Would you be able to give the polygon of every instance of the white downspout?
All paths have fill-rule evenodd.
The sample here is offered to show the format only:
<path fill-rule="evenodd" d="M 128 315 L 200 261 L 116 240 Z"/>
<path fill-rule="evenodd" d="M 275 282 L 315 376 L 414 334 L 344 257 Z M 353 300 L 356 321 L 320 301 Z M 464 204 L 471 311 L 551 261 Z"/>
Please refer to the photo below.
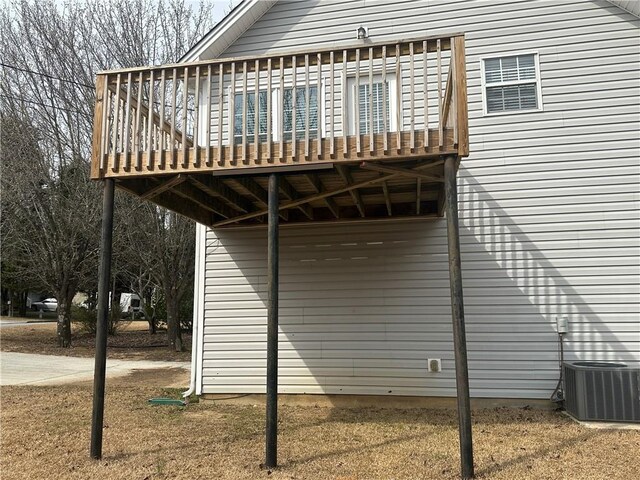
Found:
<path fill-rule="evenodd" d="M 203 309 L 201 292 L 203 287 L 202 281 L 203 273 L 202 269 L 203 251 L 206 252 L 206 246 L 203 246 L 202 236 L 202 230 L 205 230 L 204 240 L 206 243 L 206 230 L 204 226 L 198 223 L 196 226 L 195 266 L 194 271 L 194 289 L 192 345 L 190 381 L 189 388 L 181 395 L 186 398 L 193 394 L 196 390 L 196 383 L 198 364 L 197 360 L 198 356 L 200 331 L 203 327 L 201 324 L 203 318 L 202 313 Z"/>

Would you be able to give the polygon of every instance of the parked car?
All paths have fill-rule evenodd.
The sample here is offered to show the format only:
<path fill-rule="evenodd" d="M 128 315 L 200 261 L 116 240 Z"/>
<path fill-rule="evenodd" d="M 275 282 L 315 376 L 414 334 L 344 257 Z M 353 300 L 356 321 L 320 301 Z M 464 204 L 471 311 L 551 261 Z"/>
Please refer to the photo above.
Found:
<path fill-rule="evenodd" d="M 36 302 L 32 302 L 31 306 L 34 311 L 53 312 L 57 311 L 58 305 L 57 299 L 53 298 L 47 298 L 43 300 Z"/>

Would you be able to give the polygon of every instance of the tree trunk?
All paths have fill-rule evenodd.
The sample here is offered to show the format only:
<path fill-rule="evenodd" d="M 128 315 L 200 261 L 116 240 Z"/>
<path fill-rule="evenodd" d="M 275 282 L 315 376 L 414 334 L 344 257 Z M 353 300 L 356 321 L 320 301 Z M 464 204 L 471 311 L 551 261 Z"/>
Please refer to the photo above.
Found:
<path fill-rule="evenodd" d="M 153 314 L 149 315 L 146 317 L 148 322 L 148 330 L 150 334 L 155 335 L 156 333 L 156 317 L 154 312 Z"/>
<path fill-rule="evenodd" d="M 9 317 L 13 317 L 13 291 L 11 290 L 9 290 L 8 299 L 8 315 Z"/>
<path fill-rule="evenodd" d="M 174 350 L 179 352 L 184 351 L 184 347 L 182 341 L 179 317 L 179 302 L 174 298 L 168 296 L 166 297 L 167 319 L 167 328 L 170 347 Z"/>
<path fill-rule="evenodd" d="M 71 306 L 71 302 L 63 295 L 58 295 L 57 328 L 58 345 L 63 348 L 67 348 L 71 347 L 71 324 L 70 320 Z"/>
<path fill-rule="evenodd" d="M 24 290 L 20 292 L 19 293 L 19 316 L 22 317 L 26 317 L 27 309 L 27 304 L 28 290 Z"/>
<path fill-rule="evenodd" d="M 145 318 L 147 319 L 149 327 L 149 334 L 156 334 L 157 328 L 157 322 L 155 310 L 155 306 L 153 306 L 151 293 L 147 292 L 141 296 L 142 306 L 143 304 Z"/>
<path fill-rule="evenodd" d="M 71 347 L 71 311 L 72 301 L 75 295 L 75 289 L 72 287 L 67 287 L 58 293 L 57 297 L 58 301 L 57 322 L 57 329 L 58 343 L 60 347 L 65 348 Z"/>

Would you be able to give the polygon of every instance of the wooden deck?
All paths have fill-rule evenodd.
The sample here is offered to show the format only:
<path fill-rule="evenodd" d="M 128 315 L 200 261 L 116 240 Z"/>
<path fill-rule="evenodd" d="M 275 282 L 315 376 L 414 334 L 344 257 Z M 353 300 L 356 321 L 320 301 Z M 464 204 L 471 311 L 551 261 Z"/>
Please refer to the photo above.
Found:
<path fill-rule="evenodd" d="M 267 204 L 266 174 L 280 172 L 281 216 L 284 223 L 302 223 L 397 217 L 412 218 L 441 215 L 443 206 L 443 158 L 450 155 L 459 159 L 468 155 L 468 135 L 464 36 L 456 35 L 445 37 L 427 37 L 392 43 L 358 45 L 344 48 L 297 52 L 253 58 L 240 58 L 106 72 L 98 74 L 93 143 L 92 179 L 115 178 L 118 187 L 185 215 L 204 224 L 218 227 L 264 223 Z"/>

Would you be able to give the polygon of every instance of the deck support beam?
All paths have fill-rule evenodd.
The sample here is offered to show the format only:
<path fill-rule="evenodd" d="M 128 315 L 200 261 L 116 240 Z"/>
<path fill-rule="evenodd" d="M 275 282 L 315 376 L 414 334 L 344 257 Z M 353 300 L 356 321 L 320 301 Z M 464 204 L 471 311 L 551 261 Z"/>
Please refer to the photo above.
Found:
<path fill-rule="evenodd" d="M 267 319 L 267 368 L 266 391 L 266 454 L 265 467 L 272 468 L 277 467 L 277 408 L 278 386 L 278 299 L 279 277 L 279 176 L 273 172 L 269 177 L 268 184 L 268 254 L 267 277 L 268 286 Z"/>
<path fill-rule="evenodd" d="M 111 272 L 112 244 L 114 201 L 115 180 L 111 179 L 104 179 L 100 264 L 99 269 L 98 300 L 97 311 L 95 361 L 92 422 L 90 456 L 95 459 L 101 459 L 102 451 L 106 366 L 108 309 L 109 305 L 109 292 Z"/>
<path fill-rule="evenodd" d="M 461 270 L 460 247 L 457 198 L 456 157 L 448 156 L 445 161 L 444 169 L 445 175 L 445 202 L 448 242 L 449 269 L 454 343 L 459 431 L 461 460 L 461 475 L 463 479 L 469 479 L 474 477 L 469 382 L 464 315 L 462 280 Z"/>

